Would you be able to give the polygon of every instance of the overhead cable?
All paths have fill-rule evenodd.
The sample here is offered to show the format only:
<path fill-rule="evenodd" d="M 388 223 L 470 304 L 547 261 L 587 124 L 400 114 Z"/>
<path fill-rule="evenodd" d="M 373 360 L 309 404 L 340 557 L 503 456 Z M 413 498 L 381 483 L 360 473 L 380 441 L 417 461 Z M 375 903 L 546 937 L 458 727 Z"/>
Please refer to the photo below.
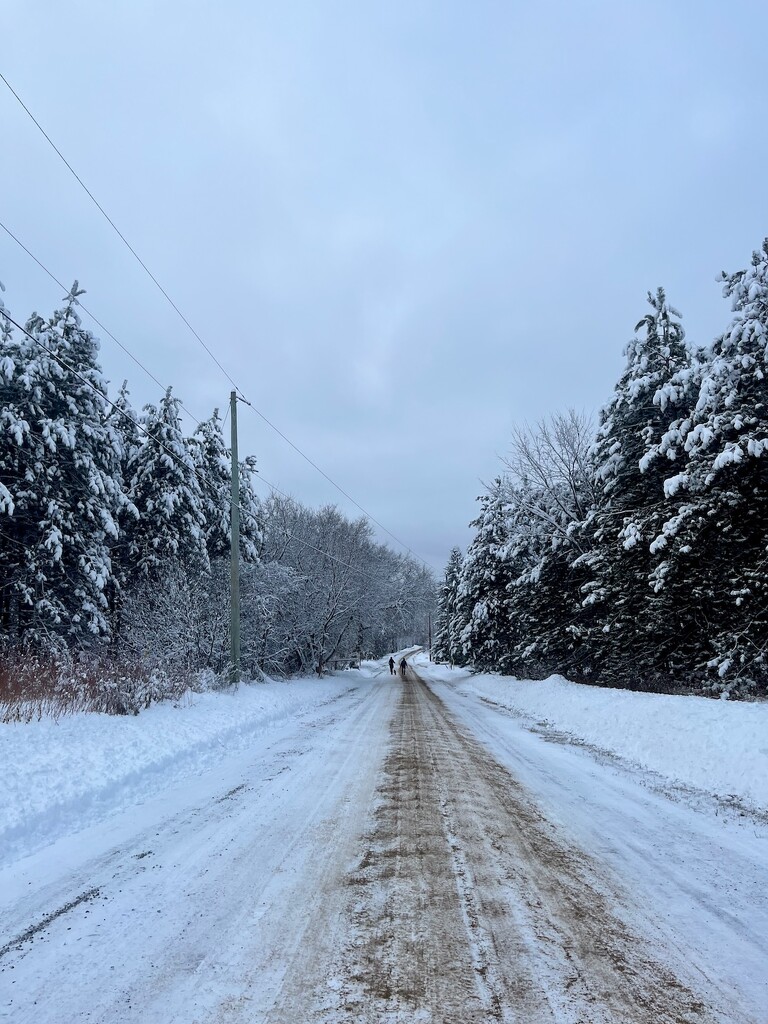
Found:
<path fill-rule="evenodd" d="M 68 370 L 89 387 L 107 404 L 118 413 L 129 420 L 149 438 L 150 434 L 144 425 L 137 421 L 103 394 L 98 388 L 75 368 L 17 322 L 4 308 L 0 308 L 0 315 L 51 356 L 59 365 Z M 363 570 L 298 537 L 292 537 L 297 543 L 350 570 L 379 583 L 379 580 L 374 575 Z M 203 482 L 195 464 L 185 465 L 176 453 L 156 437 L 152 439 L 172 457 L 178 464 L 187 469 L 191 469 L 198 481 Z M 237 507 L 246 518 L 251 518 L 251 513 L 239 504 L 235 506 L 231 499 L 229 503 L 231 507 Z"/>
<path fill-rule="evenodd" d="M 104 208 L 78 174 L 4 75 L 0 71 L 0 78 L 51 147 L 96 207 L 203 348 L 235 389 L 241 400 L 248 406 L 299 455 L 372 522 L 417 560 L 428 566 L 426 561 L 412 551 L 409 545 L 402 541 L 373 516 L 325 472 L 256 407 L 246 399 L 240 387 L 214 354 L 154 274 L 120 230 Z"/>
<path fill-rule="evenodd" d="M 239 391 L 238 386 L 185 316 L 159 281 L 139 255 L 121 231 L 38 121 L 2 73 L 0 71 L 0 77 L 13 95 L 70 172 L 143 269 L 205 350 L 228 379 L 234 388 Z"/>

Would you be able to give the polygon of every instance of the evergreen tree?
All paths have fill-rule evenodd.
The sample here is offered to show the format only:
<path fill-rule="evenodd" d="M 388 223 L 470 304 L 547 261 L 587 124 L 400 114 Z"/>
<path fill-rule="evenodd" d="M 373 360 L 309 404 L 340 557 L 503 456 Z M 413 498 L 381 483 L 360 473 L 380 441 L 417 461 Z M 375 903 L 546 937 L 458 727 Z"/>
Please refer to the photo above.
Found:
<path fill-rule="evenodd" d="M 223 609 L 228 616 L 230 596 L 230 571 L 232 488 L 231 450 L 227 447 L 217 409 L 212 416 L 199 424 L 189 443 L 200 487 L 205 524 L 205 540 L 210 566 L 210 575 L 202 575 L 195 589 L 197 614 L 190 627 L 190 633 L 194 634 L 197 660 L 204 651 L 206 666 L 221 670 L 229 657 L 228 632 L 211 612 L 212 608 Z M 244 567 L 257 563 L 262 540 L 259 503 L 254 491 L 255 458 L 249 457 L 239 464 L 239 517 L 241 569 L 241 590 L 246 591 Z M 253 619 L 242 612 L 245 603 L 241 600 L 241 650 L 251 652 L 255 645 L 249 634 L 254 627 Z"/>
<path fill-rule="evenodd" d="M 127 493 L 139 513 L 139 519 L 131 532 L 129 553 L 135 576 L 160 577 L 166 562 L 180 562 L 201 571 L 207 571 L 209 563 L 206 545 L 206 524 L 201 487 L 189 446 L 183 437 L 180 421 L 179 403 L 169 387 L 158 408 L 151 404 L 146 405 L 140 420 L 145 435 L 127 465 Z"/>
<path fill-rule="evenodd" d="M 464 656 L 461 641 L 461 633 L 466 623 L 461 616 L 459 597 L 459 590 L 462 566 L 462 556 L 459 547 L 454 547 L 451 551 L 442 584 L 438 588 L 438 602 L 433 645 L 433 653 L 436 660 L 456 664 L 464 664 Z"/>
<path fill-rule="evenodd" d="M 525 678 L 543 678 L 555 672 L 591 678 L 591 663 L 585 641 L 585 610 L 581 607 L 580 590 L 585 577 L 579 549 L 569 526 L 563 534 L 554 529 L 551 522 L 541 517 L 542 496 L 518 487 L 511 492 L 509 500 L 511 513 L 507 525 L 509 539 L 506 557 L 511 570 L 511 578 L 507 588 L 507 617 L 510 625 L 511 647 L 502 664 L 503 671 Z"/>
<path fill-rule="evenodd" d="M 589 553 L 589 540 L 581 528 L 595 500 L 594 474 L 589 452 L 593 439 L 591 421 L 571 409 L 566 415 L 556 414 L 533 430 L 518 430 L 514 432 L 512 456 L 504 460 L 512 474 L 509 487 L 508 554 L 512 578 L 508 590 L 508 611 L 513 643 L 504 669 L 520 676 L 545 676 L 554 672 L 591 677 L 591 653 L 585 641 L 592 612 L 581 606 L 581 589 L 586 579 L 586 559 Z"/>
<path fill-rule="evenodd" d="M 604 409 L 592 455 L 599 487 L 595 504 L 581 532 L 588 538 L 589 555 L 583 560 L 590 577 L 584 588 L 593 617 L 588 636 L 597 678 L 615 684 L 644 685 L 659 663 L 659 650 L 675 640 L 653 603 L 650 576 L 654 567 L 650 548 L 665 518 L 664 478 L 667 467 L 654 455 L 677 410 L 658 398 L 672 382 L 690 371 L 691 361 L 677 311 L 668 305 L 662 288 L 647 297 L 652 310 L 636 325 L 634 337 L 625 350 L 626 366 L 608 406 Z"/>
<path fill-rule="evenodd" d="M 714 343 L 708 361 L 698 369 L 698 398 L 688 417 L 674 423 L 658 448 L 669 456 L 682 450 L 687 460 L 681 471 L 666 481 L 666 489 L 675 506 L 655 543 L 664 558 L 657 573 L 657 589 L 673 594 L 680 605 L 677 616 L 686 622 L 693 670 L 701 678 L 707 669 L 716 670 L 726 686 L 733 682 L 768 687 L 766 652 L 768 645 L 768 445 L 768 239 L 747 270 L 722 275 L 724 296 L 731 299 L 734 317 L 730 326 Z"/>
<path fill-rule="evenodd" d="M 130 394 L 127 381 L 124 381 L 108 412 L 108 423 L 120 440 L 120 480 L 125 481 L 128 477 L 128 466 L 132 464 L 143 441 L 144 434 L 139 422 L 139 418 L 130 401 Z M 130 514 L 133 519 L 138 519 L 138 513 L 134 511 Z"/>
<path fill-rule="evenodd" d="M 217 409 L 208 420 L 200 423 L 191 441 L 191 449 L 201 490 L 205 527 L 206 544 L 210 560 L 230 556 L 231 495 L 232 480 L 231 451 L 226 444 Z M 261 538 L 259 502 L 254 490 L 253 479 L 256 471 L 254 456 L 249 456 L 239 464 L 240 549 L 243 560 L 247 562 L 257 562 Z"/>
<path fill-rule="evenodd" d="M 139 425 L 139 417 L 130 402 L 128 384 L 124 381 L 108 413 L 108 422 L 118 438 L 120 454 L 118 478 L 119 482 L 119 498 L 116 512 L 117 536 L 112 541 L 110 548 L 112 575 L 107 591 L 110 614 L 110 631 L 114 655 L 121 646 L 125 626 L 123 610 L 125 589 L 133 573 L 131 553 L 133 549 L 133 532 L 139 520 L 139 511 L 126 492 L 129 468 L 133 464 L 142 443 L 142 432 Z"/>
<path fill-rule="evenodd" d="M 27 552 L 25 542 L 30 530 L 31 517 L 22 513 L 22 507 L 17 508 L 17 500 L 22 488 L 25 474 L 26 454 L 22 448 L 29 438 L 30 428 L 24 417 L 24 399 L 22 349 L 14 340 L 10 322 L 3 316 L 4 304 L 0 299 L 0 639 L 8 644 L 12 632 L 19 629 L 19 603 L 21 599 Z"/>
<path fill-rule="evenodd" d="M 228 557 L 230 552 L 231 492 L 232 481 L 231 458 L 224 439 L 221 420 L 217 408 L 211 417 L 199 424 L 192 439 L 191 450 L 200 486 L 203 512 L 205 520 L 205 538 L 209 559 Z"/>
<path fill-rule="evenodd" d="M 259 562 L 263 545 L 263 515 L 262 504 L 256 492 L 255 481 L 257 473 L 256 456 L 248 456 L 239 463 L 240 521 L 240 544 L 241 556 L 244 562 L 253 564 Z"/>
<path fill-rule="evenodd" d="M 109 546 L 117 533 L 115 514 L 119 498 L 119 439 L 108 424 L 106 387 L 98 361 L 98 342 L 81 324 L 76 308 L 79 291 L 76 281 L 63 306 L 48 322 L 33 314 L 26 326 L 27 335 L 12 348 L 7 331 L 2 342 L 5 353 L 3 438 L 5 487 L 14 498 L 9 532 L 22 552 L 15 567 L 12 586 L 5 591 L 5 619 L 25 640 L 49 645 L 61 637 L 80 642 L 108 632 L 106 590 L 111 574 Z"/>
<path fill-rule="evenodd" d="M 508 655 L 511 640 L 507 615 L 507 589 L 510 579 L 507 557 L 507 503 L 503 481 L 498 477 L 485 494 L 480 497 L 481 513 L 470 525 L 477 531 L 469 546 L 463 563 L 458 592 L 459 603 L 468 610 L 468 620 L 460 636 L 464 657 L 479 669 L 499 670 Z"/>

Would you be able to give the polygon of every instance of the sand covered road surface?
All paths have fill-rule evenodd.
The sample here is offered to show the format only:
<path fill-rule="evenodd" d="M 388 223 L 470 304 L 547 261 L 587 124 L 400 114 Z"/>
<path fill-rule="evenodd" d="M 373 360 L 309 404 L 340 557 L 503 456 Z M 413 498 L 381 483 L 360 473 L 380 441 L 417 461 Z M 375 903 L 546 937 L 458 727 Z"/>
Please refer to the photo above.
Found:
<path fill-rule="evenodd" d="M 541 813 L 529 794 L 450 713 L 421 677 L 411 669 L 399 692 L 378 798 L 356 865 L 339 881 L 345 892 L 342 916 L 319 927 L 316 946 L 309 935 L 279 1001 L 267 1019 L 272 1022 L 304 1021 L 567 1022 L 678 1024 L 731 1019 L 676 973 L 668 951 L 651 948 L 647 937 L 633 931 L 622 906 L 622 894 L 600 863 L 565 838 Z"/>
<path fill-rule="evenodd" d="M 137 814 L 135 830 L 114 843 L 114 826 L 104 825 L 58 843 L 3 874 L 17 894 L 6 900 L 0 958 L 0 1019 L 39 1024 L 64 1021 L 304 1024 L 512 1022 L 519 1024 L 740 1024 L 764 1022 L 761 973 L 767 951 L 762 915 L 751 904 L 762 867 L 742 832 L 718 831 L 695 810 L 650 793 L 632 775 L 596 762 L 589 752 L 545 743 L 490 706 L 432 679 L 425 658 L 402 680 L 383 671 L 275 728 L 194 786 L 187 783 Z M 725 856 L 738 869 L 739 881 L 725 892 L 709 866 Z"/>

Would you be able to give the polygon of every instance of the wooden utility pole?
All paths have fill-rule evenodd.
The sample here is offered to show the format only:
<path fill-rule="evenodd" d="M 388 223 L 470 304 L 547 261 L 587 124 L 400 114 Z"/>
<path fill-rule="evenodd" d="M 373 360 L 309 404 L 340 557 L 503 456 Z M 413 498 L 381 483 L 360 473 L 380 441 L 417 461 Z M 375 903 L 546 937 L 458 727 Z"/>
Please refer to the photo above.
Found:
<path fill-rule="evenodd" d="M 431 651 L 432 645 L 432 638 L 431 615 L 431 611 L 428 615 L 428 641 L 429 661 L 432 662 L 432 655 Z"/>
<path fill-rule="evenodd" d="M 231 434 L 231 458 L 232 462 L 231 475 L 231 551 L 230 584 L 231 607 L 230 628 L 231 651 L 230 662 L 230 682 L 235 683 L 239 682 L 240 676 L 240 617 L 239 566 L 240 544 L 239 499 L 239 469 L 237 435 L 237 395 L 233 389 L 230 396 Z"/>

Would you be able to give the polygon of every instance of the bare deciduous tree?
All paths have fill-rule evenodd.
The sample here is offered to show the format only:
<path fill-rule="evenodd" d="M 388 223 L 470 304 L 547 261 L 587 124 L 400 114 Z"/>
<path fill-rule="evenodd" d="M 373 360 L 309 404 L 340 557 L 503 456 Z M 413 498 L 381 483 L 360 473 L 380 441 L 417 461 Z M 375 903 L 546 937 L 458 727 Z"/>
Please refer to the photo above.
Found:
<path fill-rule="evenodd" d="M 509 482 L 515 491 L 514 504 L 547 525 L 560 541 L 578 546 L 578 540 L 574 540 L 573 526 L 584 521 L 595 500 L 596 484 L 590 458 L 594 435 L 593 423 L 588 415 L 570 409 L 541 421 L 533 428 L 528 425 L 514 428 L 510 453 L 501 460 L 509 471 Z"/>

